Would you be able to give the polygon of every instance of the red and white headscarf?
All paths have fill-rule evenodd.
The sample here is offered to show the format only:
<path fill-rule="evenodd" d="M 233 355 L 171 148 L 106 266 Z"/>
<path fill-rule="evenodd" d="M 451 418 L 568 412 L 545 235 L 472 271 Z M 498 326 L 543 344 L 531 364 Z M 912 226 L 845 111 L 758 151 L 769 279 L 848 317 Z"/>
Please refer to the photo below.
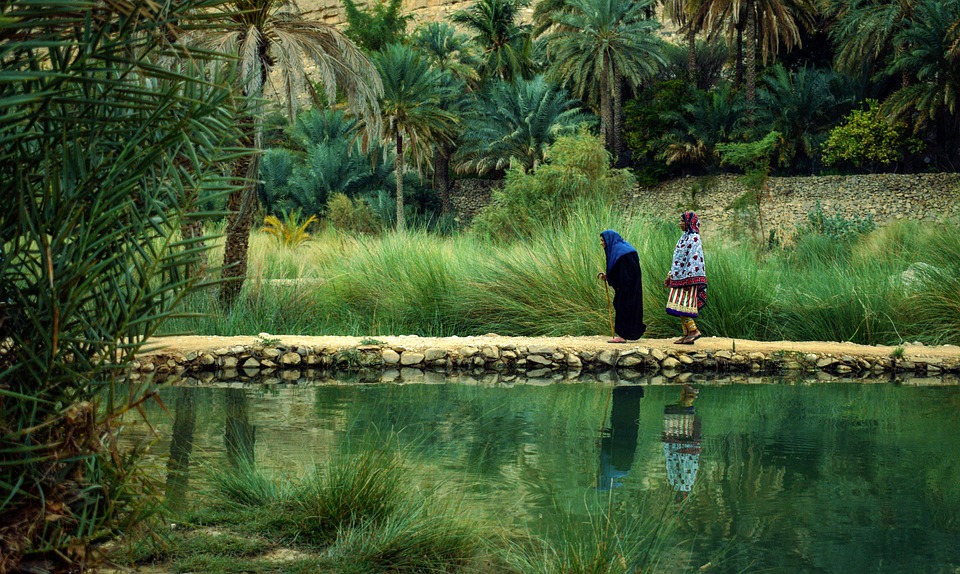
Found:
<path fill-rule="evenodd" d="M 674 251 L 670 274 L 667 284 L 668 287 L 683 287 L 691 285 L 701 285 L 705 288 L 707 283 L 703 247 L 699 232 L 699 221 L 697 215 L 691 211 L 687 211 L 681 216 L 683 221 L 687 224 L 687 228 L 678 241 Z M 705 292 L 702 298 L 705 302 Z"/>

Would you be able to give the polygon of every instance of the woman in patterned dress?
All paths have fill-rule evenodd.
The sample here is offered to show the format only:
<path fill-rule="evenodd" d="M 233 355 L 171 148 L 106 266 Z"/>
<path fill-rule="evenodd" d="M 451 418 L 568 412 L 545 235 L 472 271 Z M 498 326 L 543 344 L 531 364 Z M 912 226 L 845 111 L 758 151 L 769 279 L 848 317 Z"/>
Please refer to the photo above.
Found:
<path fill-rule="evenodd" d="M 680 224 L 683 233 L 675 247 L 671 268 L 664 283 L 669 289 L 666 307 L 667 313 L 681 318 L 683 337 L 673 342 L 676 344 L 692 344 L 702 336 L 694 320 L 698 315 L 700 310 L 706 303 L 706 294 L 707 282 L 702 242 L 699 231 L 699 221 L 697 215 L 690 210 L 682 214 Z"/>

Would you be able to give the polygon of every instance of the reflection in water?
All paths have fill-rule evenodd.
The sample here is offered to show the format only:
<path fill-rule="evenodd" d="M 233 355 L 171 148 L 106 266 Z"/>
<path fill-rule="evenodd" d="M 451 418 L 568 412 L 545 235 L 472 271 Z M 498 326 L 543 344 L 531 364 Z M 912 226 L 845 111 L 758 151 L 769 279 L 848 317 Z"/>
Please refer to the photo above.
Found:
<path fill-rule="evenodd" d="M 662 571 L 689 572 L 711 562 L 710 574 L 739 574 L 745 572 L 811 572 L 826 574 L 893 572 L 960 573 L 960 457 L 948 448 L 960 433 L 960 385 L 812 384 L 715 384 L 705 376 L 692 386 L 710 394 L 706 403 L 676 385 L 645 381 L 644 385 L 576 384 L 489 386 L 477 384 L 335 385 L 275 385 L 271 388 L 217 389 L 161 387 L 161 397 L 175 417 L 153 404 L 144 406 L 161 439 L 151 452 L 177 459 L 162 471 L 168 475 L 168 499 L 173 503 L 188 451 L 191 457 L 187 500 L 195 500 L 215 472 L 229 467 L 230 459 L 253 457 L 255 437 L 257 466 L 286 475 L 313 472 L 335 456 L 386 447 L 401 449 L 414 476 L 412 487 L 461 494 L 481 514 L 502 519 L 507 529 L 530 524 L 538 535 L 549 536 L 569 521 L 556 501 L 569 502 L 583 518 L 600 505 L 623 516 L 654 516 L 641 505 L 664 488 L 681 500 L 692 492 L 677 521 L 675 566 Z M 700 416 L 724 431 L 700 438 Z M 119 438 L 135 445 L 145 437 L 129 432 Z M 598 493 L 600 483 L 617 488 Z"/>
<path fill-rule="evenodd" d="M 699 390 L 685 383 L 681 389 L 680 401 L 664 406 L 664 428 L 661 437 L 666 463 L 667 480 L 677 493 L 677 500 L 685 499 L 691 490 L 699 468 L 699 459 L 701 452 L 701 422 L 695 411 L 693 404 L 697 397 Z"/>
<path fill-rule="evenodd" d="M 233 468 L 252 467 L 255 461 L 254 455 L 255 437 L 256 428 L 250 424 L 248 414 L 247 396 L 243 389 L 225 389 L 225 423 L 224 440 L 228 460 Z"/>
<path fill-rule="evenodd" d="M 640 409 L 640 400 L 644 394 L 643 386 L 616 386 L 611 392 L 612 403 L 609 428 L 605 425 L 601 428 L 600 449 L 600 461 L 597 485 L 598 490 L 608 490 L 623 485 L 617 480 L 626 476 L 632 465 L 637 447 Z"/>
<path fill-rule="evenodd" d="M 167 463 L 168 473 L 166 483 L 166 500 L 170 503 L 172 510 L 180 510 L 184 505 L 189 478 L 190 460 L 193 447 L 196 424 L 196 400 L 197 394 L 193 389 L 185 388 L 176 389 L 175 411 L 170 448 L 170 458 Z"/>

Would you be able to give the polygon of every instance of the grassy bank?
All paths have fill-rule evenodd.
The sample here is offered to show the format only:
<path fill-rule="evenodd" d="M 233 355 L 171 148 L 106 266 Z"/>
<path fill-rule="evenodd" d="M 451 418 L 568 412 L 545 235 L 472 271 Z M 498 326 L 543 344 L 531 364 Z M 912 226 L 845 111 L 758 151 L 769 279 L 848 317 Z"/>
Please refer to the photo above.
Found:
<path fill-rule="evenodd" d="M 542 336 L 608 334 L 606 294 L 596 275 L 604 263 L 598 232 L 614 228 L 639 250 L 643 275 L 647 337 L 671 337 L 679 331 L 679 322 L 663 313 L 665 291 L 662 284 L 679 231 L 675 224 L 649 219 L 626 219 L 620 211 L 595 203 L 578 206 L 572 220 L 558 229 L 545 221 L 529 240 L 496 244 L 467 234 L 445 238 L 417 231 L 373 237 L 350 237 L 327 231 L 296 250 L 280 247 L 264 234 L 252 236 L 250 276 L 239 304 L 228 314 L 218 308 L 212 293 L 194 295 L 185 309 L 206 316 L 169 322 L 165 331 L 217 335 L 254 335 L 263 331 L 280 334 L 375 336 L 405 334 L 428 336 L 474 335 L 494 332 L 503 335 Z M 960 343 L 960 231 L 954 226 L 902 222 L 844 241 L 812 233 L 802 236 L 794 246 L 765 252 L 721 237 L 704 236 L 709 280 L 708 303 L 698 323 L 705 334 L 757 340 L 818 340 L 884 344 L 919 341 L 928 344 Z"/>

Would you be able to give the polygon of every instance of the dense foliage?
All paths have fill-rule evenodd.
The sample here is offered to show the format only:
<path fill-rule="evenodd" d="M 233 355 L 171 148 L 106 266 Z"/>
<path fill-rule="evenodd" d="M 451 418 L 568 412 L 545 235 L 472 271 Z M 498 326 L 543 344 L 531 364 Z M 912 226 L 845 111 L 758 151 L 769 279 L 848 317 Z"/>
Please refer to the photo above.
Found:
<path fill-rule="evenodd" d="M 201 28 L 209 23 L 184 16 L 201 3 L 179 2 L 176 11 L 135 0 L 127 2 L 6 2 L 0 51 L 0 173 L 5 200 L 0 208 L 0 282 L 4 290 L 0 315 L 0 571 L 78 571 L 97 559 L 94 548 L 134 524 L 155 502 L 150 478 L 138 467 L 136 453 L 121 450 L 116 444 L 117 416 L 154 398 L 153 389 L 116 387 L 135 354 L 186 293 L 202 281 L 194 268 L 205 259 L 209 237 L 185 233 L 192 223 L 211 217 L 195 209 L 213 197 L 231 191 L 218 166 L 236 154 L 233 97 L 223 76 L 212 74 L 207 66 L 216 55 L 190 51 L 168 40 L 168 32 L 178 26 Z"/>

